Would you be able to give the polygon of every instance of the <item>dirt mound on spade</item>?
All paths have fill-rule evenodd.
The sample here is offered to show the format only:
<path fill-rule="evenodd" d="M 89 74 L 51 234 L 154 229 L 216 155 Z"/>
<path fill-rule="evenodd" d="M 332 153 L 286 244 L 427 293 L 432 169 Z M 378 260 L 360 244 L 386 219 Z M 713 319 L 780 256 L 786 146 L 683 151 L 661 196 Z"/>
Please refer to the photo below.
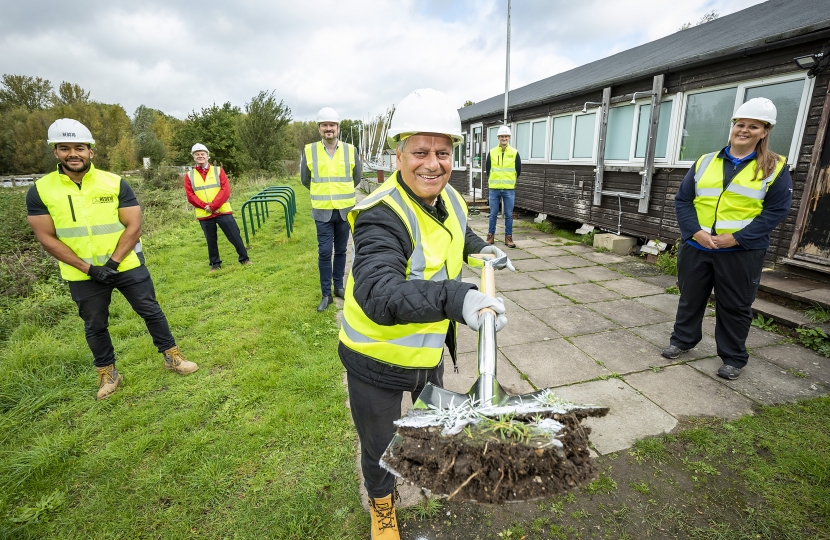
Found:
<path fill-rule="evenodd" d="M 385 453 L 382 460 L 387 467 L 409 482 L 459 501 L 468 500 L 489 503 L 523 501 L 553 496 L 589 482 L 598 476 L 598 468 L 588 449 L 590 428 L 581 426 L 580 421 L 588 416 L 604 416 L 609 411 L 604 407 L 574 409 L 564 414 L 551 415 L 561 426 L 554 440 L 527 427 L 534 419 L 518 417 L 496 420 L 469 425 L 456 435 L 448 436 L 442 435 L 442 428 L 437 426 L 421 427 L 399 426 L 396 441 Z"/>

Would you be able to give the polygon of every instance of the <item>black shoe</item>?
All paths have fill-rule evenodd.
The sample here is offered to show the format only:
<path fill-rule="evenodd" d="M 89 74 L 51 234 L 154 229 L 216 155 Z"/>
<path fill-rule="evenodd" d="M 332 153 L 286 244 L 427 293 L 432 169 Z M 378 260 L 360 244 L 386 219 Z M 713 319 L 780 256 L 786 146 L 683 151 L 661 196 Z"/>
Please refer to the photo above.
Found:
<path fill-rule="evenodd" d="M 682 354 L 688 352 L 688 350 L 683 350 L 671 344 L 669 347 L 662 350 L 661 355 L 666 358 L 671 359 L 676 359 Z"/>
<path fill-rule="evenodd" d="M 326 310 L 329 305 L 333 303 L 333 299 L 332 296 L 324 296 L 321 301 L 317 308 L 317 312 L 322 312 Z"/>
<path fill-rule="evenodd" d="M 212 266 L 209 272 L 210 273 L 214 273 L 220 270 L 221 268 L 221 266 L 217 265 L 213 265 L 215 266 Z"/>
<path fill-rule="evenodd" d="M 740 376 L 741 369 L 730 365 L 724 364 L 718 369 L 717 374 L 720 377 L 729 380 L 735 380 Z"/>
<path fill-rule="evenodd" d="M 334 296 L 340 298 L 345 298 L 345 289 L 343 288 L 335 288 L 334 291 Z"/>

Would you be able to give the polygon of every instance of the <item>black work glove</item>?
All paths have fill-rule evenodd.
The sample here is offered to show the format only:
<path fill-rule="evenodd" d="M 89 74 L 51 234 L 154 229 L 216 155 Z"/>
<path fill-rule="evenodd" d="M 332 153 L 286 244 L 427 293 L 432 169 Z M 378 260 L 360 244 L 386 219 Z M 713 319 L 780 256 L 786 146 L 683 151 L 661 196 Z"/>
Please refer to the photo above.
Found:
<path fill-rule="evenodd" d="M 120 264 L 121 263 L 116 261 L 111 258 L 109 258 L 105 264 L 104 266 L 105 266 L 113 270 L 118 271 L 118 268 Z"/>
<path fill-rule="evenodd" d="M 118 273 L 117 271 L 108 266 L 96 266 L 90 265 L 87 273 L 93 281 L 108 285 L 113 283 Z"/>

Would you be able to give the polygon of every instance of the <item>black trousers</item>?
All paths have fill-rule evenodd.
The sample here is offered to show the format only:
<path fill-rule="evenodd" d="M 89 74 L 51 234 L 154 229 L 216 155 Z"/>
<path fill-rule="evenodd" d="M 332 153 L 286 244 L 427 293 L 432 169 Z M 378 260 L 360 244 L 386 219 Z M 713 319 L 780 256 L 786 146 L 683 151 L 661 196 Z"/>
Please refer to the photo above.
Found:
<path fill-rule="evenodd" d="M 707 302 L 713 289 L 716 297 L 716 325 L 715 336 L 718 354 L 724 363 L 741 369 L 749 362 L 745 344 L 752 320 L 752 305 L 758 289 L 766 250 L 744 250 L 725 252 L 706 252 L 682 243 L 678 255 L 678 283 L 681 293 L 675 324 L 670 343 L 684 350 L 692 349 L 702 338 L 701 326 Z"/>
<path fill-rule="evenodd" d="M 85 335 L 93 355 L 95 367 L 103 367 L 115 363 L 114 349 L 108 330 L 109 307 L 113 289 L 118 289 L 138 315 L 142 317 L 158 351 L 162 352 L 177 345 L 170 331 L 168 322 L 156 299 L 153 283 L 148 269 L 143 265 L 137 268 L 119 273 L 114 283 L 108 286 L 94 281 L 83 281 L 69 282 L 71 296 L 78 306 L 80 316 L 84 321 Z"/>
<path fill-rule="evenodd" d="M 220 227 L 228 240 L 235 248 L 238 254 L 238 262 L 243 263 L 249 259 L 246 248 L 240 234 L 239 226 L 231 214 L 224 214 L 212 218 L 199 221 L 207 242 L 210 267 L 216 267 L 221 266 L 222 262 L 219 253 L 217 231 L 217 225 Z"/>
<path fill-rule="evenodd" d="M 379 465 L 379 461 L 394 435 L 396 430 L 393 422 L 401 418 L 401 404 L 404 391 L 381 388 L 363 381 L 348 372 L 347 377 L 350 407 L 352 416 L 361 444 L 361 464 L 364 481 L 369 497 L 376 498 L 384 497 L 393 492 L 395 485 L 395 476 Z M 430 373 L 430 378 L 410 393 L 414 404 L 427 381 L 438 386 L 443 386 L 443 363 Z"/>

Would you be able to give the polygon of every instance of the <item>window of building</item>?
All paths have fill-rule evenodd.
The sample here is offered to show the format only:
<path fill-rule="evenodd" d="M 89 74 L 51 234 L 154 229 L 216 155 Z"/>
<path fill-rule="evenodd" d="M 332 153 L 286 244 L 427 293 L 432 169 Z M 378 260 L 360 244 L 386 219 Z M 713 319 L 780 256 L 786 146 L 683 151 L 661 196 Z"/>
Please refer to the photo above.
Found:
<path fill-rule="evenodd" d="M 466 148 L 467 136 L 466 132 L 462 133 L 463 141 L 462 143 L 454 147 L 453 154 L 453 169 L 466 169 Z"/>
<path fill-rule="evenodd" d="M 499 145 L 497 134 L 498 130 L 500 126 L 493 126 L 488 129 L 488 151 L 495 147 Z"/>
<path fill-rule="evenodd" d="M 544 159 L 547 133 L 547 120 L 539 120 L 523 122 L 516 124 L 514 132 L 515 136 L 515 147 L 523 160 L 530 159 Z"/>
<path fill-rule="evenodd" d="M 574 129 L 572 159 L 594 159 L 594 153 L 597 113 L 593 113 L 576 115 Z"/>
<path fill-rule="evenodd" d="M 569 115 L 552 118 L 552 126 L 550 160 L 568 160 L 570 155 L 572 127 L 573 115 Z"/>
<path fill-rule="evenodd" d="M 614 107 L 609 110 L 606 138 L 605 160 L 622 160 L 626 161 L 630 160 L 632 138 L 634 117 L 636 105 L 633 104 L 619 107 Z"/>
<path fill-rule="evenodd" d="M 667 100 L 661 102 L 658 122 L 656 148 L 655 149 L 655 159 L 662 159 L 666 158 L 673 101 Z M 651 103 L 639 105 L 638 113 L 639 117 L 637 129 L 636 144 L 634 158 L 639 159 L 644 159 L 648 140 L 648 126 L 650 118 L 651 108 Z"/>
<path fill-rule="evenodd" d="M 794 164 L 795 158 L 790 155 L 798 149 L 793 147 L 797 144 L 796 128 L 801 110 L 802 94 L 806 85 L 804 80 L 795 80 L 745 88 L 742 102 L 758 97 L 764 97 L 773 101 L 777 110 L 777 119 L 775 127 L 771 131 L 769 137 L 769 144 L 772 151 L 785 156 L 791 156 L 790 162 Z"/>
<path fill-rule="evenodd" d="M 731 123 L 731 117 L 734 107 L 737 87 L 703 92 L 687 95 L 685 112 L 681 135 L 678 161 L 693 161 L 704 154 L 718 150 L 726 145 Z"/>

